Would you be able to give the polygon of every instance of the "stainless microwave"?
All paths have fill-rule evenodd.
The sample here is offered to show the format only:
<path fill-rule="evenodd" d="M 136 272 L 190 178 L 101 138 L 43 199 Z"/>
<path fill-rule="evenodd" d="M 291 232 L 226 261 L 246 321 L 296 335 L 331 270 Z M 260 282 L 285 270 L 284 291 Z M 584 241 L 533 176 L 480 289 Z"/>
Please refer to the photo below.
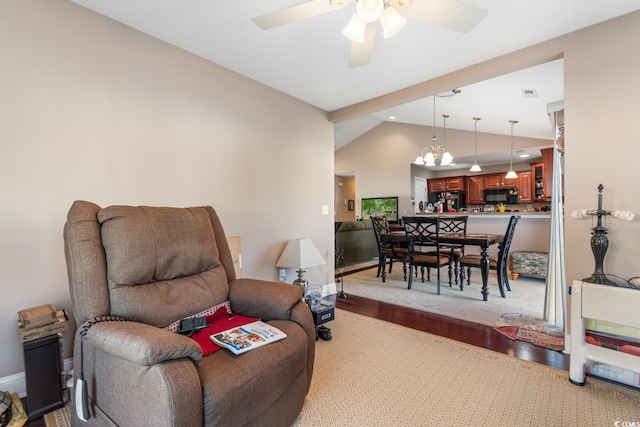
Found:
<path fill-rule="evenodd" d="M 517 204 L 518 202 L 517 189 L 514 188 L 510 189 L 500 189 L 484 190 L 484 202 L 492 204 L 496 203 L 511 204 Z"/>

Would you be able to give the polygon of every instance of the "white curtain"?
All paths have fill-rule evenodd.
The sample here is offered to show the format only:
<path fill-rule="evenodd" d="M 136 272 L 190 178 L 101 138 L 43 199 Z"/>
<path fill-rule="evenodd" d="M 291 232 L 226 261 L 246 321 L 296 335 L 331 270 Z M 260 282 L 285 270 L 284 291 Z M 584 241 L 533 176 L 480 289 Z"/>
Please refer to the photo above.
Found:
<path fill-rule="evenodd" d="M 565 125 L 558 126 L 558 116 L 563 117 L 563 110 L 559 110 L 556 102 L 555 108 L 549 112 L 553 120 L 554 136 L 553 171 L 551 206 L 551 226 L 547 277 L 544 314 L 544 320 L 555 327 L 564 328 L 565 322 L 565 256 L 562 189 L 562 171 L 561 158 L 558 145 L 559 129 L 563 129 Z"/>

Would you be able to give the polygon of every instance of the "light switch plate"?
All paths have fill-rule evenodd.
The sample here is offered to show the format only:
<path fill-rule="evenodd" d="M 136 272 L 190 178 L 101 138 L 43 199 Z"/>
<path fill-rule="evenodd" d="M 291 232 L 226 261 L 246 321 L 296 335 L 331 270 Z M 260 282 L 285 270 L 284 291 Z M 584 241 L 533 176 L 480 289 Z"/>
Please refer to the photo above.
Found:
<path fill-rule="evenodd" d="M 286 282 L 286 278 L 285 269 L 280 269 L 279 272 L 279 281 L 282 282 Z"/>
<path fill-rule="evenodd" d="M 329 213 L 329 206 L 327 205 L 322 205 L 322 215 L 328 215 Z"/>

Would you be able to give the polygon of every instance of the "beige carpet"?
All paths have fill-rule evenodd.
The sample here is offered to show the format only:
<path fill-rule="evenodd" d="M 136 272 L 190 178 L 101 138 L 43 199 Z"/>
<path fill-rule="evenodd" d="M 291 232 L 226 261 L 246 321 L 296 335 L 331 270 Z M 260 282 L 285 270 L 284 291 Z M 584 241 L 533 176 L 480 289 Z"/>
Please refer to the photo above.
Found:
<path fill-rule="evenodd" d="M 329 323 L 334 338 L 330 341 L 317 341 L 314 378 L 302 412 L 294 424 L 295 427 L 376 426 L 613 426 L 616 421 L 637 422 L 640 418 L 640 392 L 589 378 L 583 387 L 571 385 L 566 372 L 415 330 L 342 310 L 336 310 L 336 320 Z M 68 418 L 62 409 L 44 416 L 47 427 L 69 427 Z"/>
<path fill-rule="evenodd" d="M 326 325 L 332 329 L 333 341 L 318 341 L 313 382 L 303 410 L 294 427 L 349 426 L 613 426 L 616 421 L 638 422 L 640 418 L 640 392 L 589 378 L 583 387 L 572 385 L 568 379 L 568 372 L 551 368 L 487 350 L 342 310 L 336 310 L 336 320 Z"/>
<path fill-rule="evenodd" d="M 545 287 L 544 280 L 520 277 L 516 280 L 510 280 L 512 292 L 506 291 L 506 298 L 500 297 L 495 272 L 490 272 L 489 281 L 489 301 L 483 301 L 481 291 L 481 279 L 479 271 L 472 271 L 471 286 L 464 286 L 464 291 L 460 291 L 459 285 L 450 287 L 447 282 L 441 280 L 441 294 L 437 296 L 435 279 L 433 276 L 430 282 L 422 283 L 420 279 L 414 279 L 411 290 L 407 290 L 407 282 L 403 281 L 402 263 L 394 263 L 392 274 L 388 274 L 385 283 L 376 275 L 377 269 L 373 268 L 344 276 L 344 289 L 347 295 L 351 294 L 455 318 L 491 326 L 504 314 L 515 313 L 535 318 L 542 319 L 544 311 Z M 442 269 L 442 276 L 448 278 L 446 269 Z"/>

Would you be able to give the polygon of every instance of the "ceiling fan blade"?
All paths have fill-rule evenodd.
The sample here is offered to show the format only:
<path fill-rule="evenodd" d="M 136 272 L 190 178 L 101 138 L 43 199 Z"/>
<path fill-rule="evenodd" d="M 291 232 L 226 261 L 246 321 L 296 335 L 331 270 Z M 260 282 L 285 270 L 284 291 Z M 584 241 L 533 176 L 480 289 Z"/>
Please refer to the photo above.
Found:
<path fill-rule="evenodd" d="M 417 1 L 413 0 L 406 8 L 401 10 L 402 14 L 408 17 L 449 28 L 456 31 L 466 33 L 470 31 L 483 19 L 487 16 L 488 12 L 487 10 L 474 7 L 460 2 L 456 0 L 427 0 Z"/>
<path fill-rule="evenodd" d="M 350 55 L 348 64 L 349 68 L 354 68 L 366 65 L 369 63 L 373 48 L 378 25 L 378 21 L 373 21 L 375 22 L 368 23 L 365 28 L 364 42 L 360 43 L 351 41 Z"/>
<path fill-rule="evenodd" d="M 295 22 L 336 10 L 340 9 L 346 4 L 354 0 L 312 0 L 290 7 L 256 17 L 251 20 L 259 27 L 264 30 L 270 29 L 287 24 Z"/>

